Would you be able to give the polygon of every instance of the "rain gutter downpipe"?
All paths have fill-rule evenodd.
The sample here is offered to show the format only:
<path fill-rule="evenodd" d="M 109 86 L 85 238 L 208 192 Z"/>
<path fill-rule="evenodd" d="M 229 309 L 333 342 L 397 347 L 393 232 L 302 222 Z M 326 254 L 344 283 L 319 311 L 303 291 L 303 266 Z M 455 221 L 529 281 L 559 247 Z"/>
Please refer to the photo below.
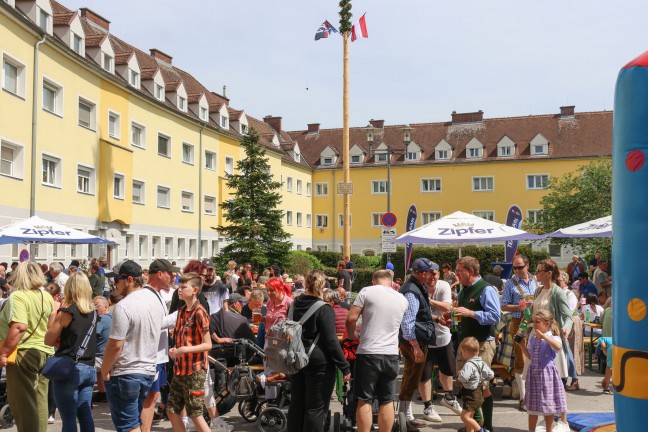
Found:
<path fill-rule="evenodd" d="M 32 135 L 31 152 L 32 160 L 31 179 L 30 202 L 30 217 L 35 216 L 35 204 L 36 182 L 37 157 L 36 152 L 37 148 L 38 104 L 38 86 L 39 64 L 39 49 L 41 44 L 45 42 L 46 38 L 46 34 L 43 34 L 42 39 L 37 42 L 34 48 L 34 59 L 33 82 L 32 121 Z"/>

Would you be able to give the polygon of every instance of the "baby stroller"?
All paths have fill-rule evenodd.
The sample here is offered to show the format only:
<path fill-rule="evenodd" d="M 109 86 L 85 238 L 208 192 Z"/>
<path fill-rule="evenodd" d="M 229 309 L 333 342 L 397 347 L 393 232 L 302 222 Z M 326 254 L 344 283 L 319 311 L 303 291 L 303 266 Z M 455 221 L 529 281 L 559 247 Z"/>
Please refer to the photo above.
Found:
<path fill-rule="evenodd" d="M 336 390 L 339 400 L 342 405 L 342 414 L 337 412 L 333 414 L 333 432 L 351 432 L 356 430 L 356 417 L 357 401 L 354 396 L 352 391 L 354 379 L 353 375 L 358 341 L 354 340 L 345 339 L 341 342 L 343 351 L 347 360 L 351 366 L 352 376 L 350 382 L 348 383 L 342 381 L 341 371 L 338 371 L 338 379 L 336 383 Z M 397 412 L 392 430 L 394 432 L 407 432 L 407 419 L 405 413 Z M 378 415 L 379 408 L 378 401 L 374 400 L 372 404 L 373 423 L 372 427 L 372 431 L 377 431 Z"/>
<path fill-rule="evenodd" d="M 6 373 L 6 369 L 1 369 L 0 372 L 1 375 L 0 380 L 0 428 L 10 428 L 15 425 L 15 421 L 10 409 L 7 398 Z"/>

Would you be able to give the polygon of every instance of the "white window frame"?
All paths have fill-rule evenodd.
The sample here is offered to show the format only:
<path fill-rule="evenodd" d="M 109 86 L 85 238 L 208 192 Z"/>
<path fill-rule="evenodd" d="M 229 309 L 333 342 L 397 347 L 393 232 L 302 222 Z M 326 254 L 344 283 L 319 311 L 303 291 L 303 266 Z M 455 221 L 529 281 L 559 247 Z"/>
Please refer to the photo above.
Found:
<path fill-rule="evenodd" d="M 335 160 L 333 156 L 323 156 L 321 160 L 321 164 L 324 165 L 333 165 Z"/>
<path fill-rule="evenodd" d="M 493 210 L 475 210 L 471 213 L 474 215 L 490 221 L 495 221 L 495 211 Z M 487 217 L 483 217 L 486 215 L 490 216 L 493 218 Z"/>
<path fill-rule="evenodd" d="M 171 191 L 170 187 L 159 185 L 158 185 L 156 189 L 156 204 L 157 208 L 168 209 L 170 209 L 171 195 Z M 166 203 L 160 203 L 160 193 L 165 191 L 166 195 Z"/>
<path fill-rule="evenodd" d="M 303 217 L 301 212 L 297 212 L 296 215 L 296 226 L 298 227 L 302 227 Z"/>
<path fill-rule="evenodd" d="M 435 159 L 438 160 L 450 160 L 450 153 L 449 155 L 450 150 L 435 150 Z"/>
<path fill-rule="evenodd" d="M 315 196 L 318 197 L 328 196 L 329 192 L 328 182 L 316 182 L 315 185 Z"/>
<path fill-rule="evenodd" d="M 173 255 L 173 237 L 165 237 L 164 240 L 164 249 L 163 254 L 165 258 L 168 258 Z"/>
<path fill-rule="evenodd" d="M 216 171 L 217 169 L 217 153 L 211 151 L 205 150 L 205 164 L 204 168 L 211 171 Z M 208 166 L 208 159 L 209 161 L 208 155 L 211 155 L 212 167 Z"/>
<path fill-rule="evenodd" d="M 498 149 L 498 157 L 502 157 L 506 158 L 513 157 L 514 153 L 514 149 L 515 147 L 511 145 L 507 145 L 509 146 L 499 146 Z"/>
<path fill-rule="evenodd" d="M 225 162 L 224 173 L 227 174 L 233 175 L 234 173 L 234 168 L 235 164 L 234 162 L 234 158 L 230 156 L 225 156 Z"/>
<path fill-rule="evenodd" d="M 312 184 L 311 182 L 307 182 L 306 185 L 306 196 L 309 197 L 312 195 Z"/>
<path fill-rule="evenodd" d="M 199 106 L 199 118 L 204 121 L 208 121 L 209 119 L 209 109 L 201 106 Z"/>
<path fill-rule="evenodd" d="M 11 167 L 11 173 L 6 173 L 0 172 L 0 175 L 4 177 L 8 177 L 22 180 L 24 173 L 24 146 L 20 144 L 6 139 L 0 136 L 0 159 L 1 157 L 1 148 L 8 148 L 12 150 L 12 160 L 10 161 Z"/>
<path fill-rule="evenodd" d="M 112 110 L 108 110 L 108 133 L 109 137 L 116 140 L 120 140 L 121 132 L 121 117 L 120 113 Z M 111 126 L 111 118 L 115 118 L 117 122 L 114 122 L 115 127 L 113 131 L 110 130 Z"/>
<path fill-rule="evenodd" d="M 548 173 L 543 174 L 526 174 L 526 190 L 546 190 L 549 186 L 549 181 L 550 177 Z M 546 176 L 546 182 L 544 186 L 542 184 L 543 180 Z M 540 182 L 540 186 L 538 186 L 538 179 Z"/>
<path fill-rule="evenodd" d="M 229 117 L 222 115 L 220 117 L 220 127 L 225 129 L 229 129 Z"/>
<path fill-rule="evenodd" d="M 37 23 L 36 23 L 39 28 L 48 33 L 49 33 L 51 27 L 50 25 L 52 18 L 52 16 L 48 13 L 39 7 L 37 9 Z"/>
<path fill-rule="evenodd" d="M 193 165 L 194 165 L 194 161 L 195 159 L 194 154 L 195 146 L 192 144 L 183 141 L 182 146 L 182 162 L 186 164 Z M 185 160 L 185 148 L 189 148 L 189 158 Z"/>
<path fill-rule="evenodd" d="M 374 195 L 380 195 L 387 194 L 388 182 L 388 180 L 371 180 L 371 194 Z M 383 188 L 383 182 L 384 184 L 384 191 L 382 190 Z"/>
<path fill-rule="evenodd" d="M 483 158 L 483 147 L 468 147 L 466 150 L 466 158 L 469 159 L 478 159 Z"/>
<path fill-rule="evenodd" d="M 493 176 L 473 176 L 471 180 L 472 192 L 490 192 L 494 191 L 495 187 L 495 182 Z M 475 185 L 475 180 L 479 179 L 480 184 L 476 189 Z M 488 188 L 488 179 L 490 179 L 492 184 L 490 189 Z M 483 184 L 484 180 L 486 183 L 485 188 Z"/>
<path fill-rule="evenodd" d="M 386 151 L 380 151 L 375 153 L 375 162 L 378 163 L 387 163 L 388 161 L 388 151 L 384 150 Z"/>
<path fill-rule="evenodd" d="M 113 177 L 113 199 L 124 200 L 125 190 L 125 174 L 118 172 L 114 172 Z"/>
<path fill-rule="evenodd" d="M 312 216 L 309 212 L 309 214 L 306 214 L 306 228 L 311 228 L 312 226 Z"/>
<path fill-rule="evenodd" d="M 208 195 L 204 195 L 203 207 L 203 213 L 206 215 L 211 216 L 215 216 L 216 214 L 216 197 L 214 196 Z M 209 204 L 208 201 L 213 201 Z"/>
<path fill-rule="evenodd" d="M 133 204 L 144 205 L 146 201 L 145 182 L 142 180 L 137 179 L 133 179 L 132 186 L 132 192 L 131 196 Z M 135 200 L 135 196 L 134 193 L 136 188 L 136 184 L 140 186 L 140 197 L 138 201 Z"/>
<path fill-rule="evenodd" d="M 135 147 L 142 149 L 146 149 L 146 126 L 140 123 L 135 121 L 131 121 L 130 128 L 130 144 Z M 136 135 L 139 137 L 139 143 L 136 143 L 134 139 Z M 135 133 L 135 130 L 138 130 L 138 133 Z"/>
<path fill-rule="evenodd" d="M 64 90 L 63 85 L 55 81 L 48 77 L 43 76 L 42 80 L 42 84 L 41 89 L 42 95 L 41 104 L 43 110 L 47 112 L 58 116 L 63 118 L 64 104 Z M 46 107 L 45 102 L 45 90 L 46 88 L 53 93 L 53 107 Z"/>
<path fill-rule="evenodd" d="M 162 157 L 171 158 L 171 137 L 168 135 L 161 132 L 158 132 L 157 141 L 157 154 Z M 162 138 L 166 139 L 166 143 L 167 149 L 166 153 L 161 153 L 160 150 L 160 138 Z"/>
<path fill-rule="evenodd" d="M 134 70 L 129 68 L 128 71 L 129 84 L 134 87 L 139 89 L 140 87 L 140 73 Z"/>
<path fill-rule="evenodd" d="M 114 57 L 109 54 L 110 53 L 102 52 L 102 68 L 110 73 L 114 73 Z"/>
<path fill-rule="evenodd" d="M 406 154 L 406 160 L 409 161 L 418 161 L 420 158 L 420 153 L 419 151 L 415 151 L 411 152 L 412 151 L 407 151 Z"/>
<path fill-rule="evenodd" d="M 537 223 L 542 220 L 542 214 L 543 210 L 541 209 L 528 209 L 527 212 L 527 219 L 531 221 L 533 223 Z"/>
<path fill-rule="evenodd" d="M 139 235 L 138 237 L 138 241 L 137 245 L 138 249 L 138 255 L 140 259 L 145 258 L 147 257 L 148 249 L 148 236 L 146 235 Z"/>
<path fill-rule="evenodd" d="M 79 55 L 83 56 L 85 54 L 84 51 L 84 41 L 82 37 L 73 32 L 69 32 L 71 33 L 71 47 L 73 51 Z"/>
<path fill-rule="evenodd" d="M 184 112 L 188 111 L 187 110 L 187 100 L 185 97 L 178 95 L 177 98 L 177 105 L 180 110 Z"/>
<path fill-rule="evenodd" d="M 358 164 L 362 163 L 362 159 L 361 155 L 351 155 L 350 159 L 350 163 L 353 164 Z"/>
<path fill-rule="evenodd" d="M 421 216 L 422 224 L 425 225 L 429 223 L 439 219 L 442 217 L 442 213 L 438 211 L 428 211 L 424 212 L 421 212 Z"/>
<path fill-rule="evenodd" d="M 547 156 L 548 154 L 548 143 L 543 143 L 541 144 L 530 144 L 531 149 L 530 150 L 530 155 L 533 156 Z M 538 147 L 539 148 L 543 149 L 541 151 L 537 151 Z"/>
<path fill-rule="evenodd" d="M 338 228 L 343 228 L 344 226 L 344 215 L 343 213 L 339 213 L 338 216 Z M 350 214 L 349 217 L 349 226 L 352 227 L 352 214 Z"/>
<path fill-rule="evenodd" d="M 187 213 L 193 213 L 194 211 L 194 193 L 191 191 L 186 190 L 182 190 L 181 193 L 181 211 Z M 185 208 L 184 202 L 185 200 L 185 196 L 187 196 L 189 200 L 189 204 L 188 208 Z"/>
<path fill-rule="evenodd" d="M 96 169 L 87 165 L 79 164 L 77 166 L 77 193 L 88 195 L 95 195 L 96 185 Z M 82 177 L 87 180 L 87 184 L 88 190 L 86 191 L 79 187 L 80 180 Z M 87 172 L 87 177 L 81 175 L 81 171 Z"/>
<path fill-rule="evenodd" d="M 96 131 L 96 111 L 97 107 L 96 103 L 84 97 L 80 96 L 79 95 L 77 107 L 78 122 L 78 126 L 94 131 Z M 88 125 L 83 124 L 81 118 L 81 104 L 89 108 L 89 120 Z"/>
<path fill-rule="evenodd" d="M 301 179 L 297 179 L 296 182 L 296 194 L 301 195 L 302 193 L 302 181 Z"/>
<path fill-rule="evenodd" d="M 166 100 L 165 99 L 165 90 L 164 86 L 160 85 L 161 84 L 154 83 L 154 92 L 155 92 L 154 96 L 157 100 L 162 101 Z"/>
<path fill-rule="evenodd" d="M 62 180 L 61 176 L 62 172 L 62 158 L 48 153 L 41 153 L 41 184 L 48 187 L 61 188 Z M 43 171 L 43 164 L 46 160 L 50 163 L 54 163 L 54 172 L 53 174 L 54 178 L 54 182 L 49 182 L 45 181 L 42 177 Z"/>
<path fill-rule="evenodd" d="M 328 228 L 328 219 L 329 215 L 327 214 L 316 214 L 316 228 L 325 229 L 323 228 Z M 323 225 L 322 222 L 326 222 Z"/>
<path fill-rule="evenodd" d="M 287 177 L 286 180 L 286 191 L 290 193 L 292 193 L 293 189 L 293 178 L 291 177 Z"/>
<path fill-rule="evenodd" d="M 25 90 L 26 68 L 25 63 L 22 62 L 15 57 L 4 51 L 2 51 L 3 64 L 2 85 L 2 89 L 8 93 L 25 100 Z M 15 90 L 8 88 L 7 77 L 6 63 L 16 69 Z"/>
<path fill-rule="evenodd" d="M 287 211 L 286 212 L 286 226 L 292 226 L 293 222 L 293 212 L 289 210 Z"/>
<path fill-rule="evenodd" d="M 375 228 L 378 227 L 383 227 L 382 222 L 382 217 L 384 214 L 384 212 L 372 212 L 371 215 L 371 227 Z"/>
<path fill-rule="evenodd" d="M 442 178 L 421 178 L 420 185 L 420 192 L 425 193 L 435 193 L 442 192 Z M 430 188 L 433 183 L 434 187 Z M 436 187 L 438 184 L 438 188 Z M 427 188 L 426 186 L 427 183 Z"/>

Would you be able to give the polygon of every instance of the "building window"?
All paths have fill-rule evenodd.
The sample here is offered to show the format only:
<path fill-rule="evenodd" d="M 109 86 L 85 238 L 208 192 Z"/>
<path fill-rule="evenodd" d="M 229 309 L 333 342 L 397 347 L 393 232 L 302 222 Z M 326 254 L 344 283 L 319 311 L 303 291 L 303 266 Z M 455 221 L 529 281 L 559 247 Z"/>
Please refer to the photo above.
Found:
<path fill-rule="evenodd" d="M 328 183 L 315 183 L 315 196 L 328 196 Z"/>
<path fill-rule="evenodd" d="M 190 144 L 186 143 L 182 143 L 182 159 L 183 163 L 185 163 L 193 165 L 194 163 L 194 146 Z"/>
<path fill-rule="evenodd" d="M 448 150 L 436 150 L 436 159 L 439 160 L 446 160 L 450 159 Z"/>
<path fill-rule="evenodd" d="M 427 179 L 421 179 L 421 192 L 441 192 L 441 179 L 439 178 L 431 178 Z"/>
<path fill-rule="evenodd" d="M 502 146 L 498 148 L 498 156 L 501 157 L 511 157 L 513 154 L 513 147 L 511 146 Z"/>
<path fill-rule="evenodd" d="M 322 157 L 322 165 L 332 165 L 333 163 L 333 157 Z"/>
<path fill-rule="evenodd" d="M 371 216 L 371 226 L 374 227 L 382 227 L 382 217 L 384 213 L 372 213 Z"/>
<path fill-rule="evenodd" d="M 182 259 L 185 258 L 186 248 L 186 243 L 184 238 L 179 238 L 177 242 L 177 250 L 178 258 Z"/>
<path fill-rule="evenodd" d="M 371 182 L 371 186 L 372 194 L 386 194 L 387 192 L 387 180 L 374 180 Z"/>
<path fill-rule="evenodd" d="M 208 109 L 204 107 L 199 107 L 199 115 L 200 119 L 204 121 L 208 121 Z"/>
<path fill-rule="evenodd" d="M 231 157 L 227 157 L 226 155 L 225 160 L 225 174 L 228 174 L 233 175 L 234 173 L 234 159 Z"/>
<path fill-rule="evenodd" d="M 130 69 L 129 70 L 129 81 L 130 85 L 136 88 L 140 88 L 140 75 L 137 71 Z"/>
<path fill-rule="evenodd" d="M 94 195 L 95 191 L 94 184 L 94 169 L 87 167 L 79 165 L 77 171 L 77 192 L 81 193 L 86 194 Z"/>
<path fill-rule="evenodd" d="M 182 111 L 186 111 L 186 98 L 182 97 L 183 96 L 178 96 L 178 108 Z"/>
<path fill-rule="evenodd" d="M 42 105 L 43 109 L 49 112 L 57 115 L 62 116 L 63 112 L 63 91 L 62 87 L 56 84 L 51 81 L 44 79 L 43 82 L 43 96 Z"/>
<path fill-rule="evenodd" d="M 340 228 L 344 227 L 344 214 L 338 214 L 338 227 Z M 349 218 L 349 225 L 351 228 L 352 224 L 352 216 L 350 213 Z"/>
<path fill-rule="evenodd" d="M 138 256 L 141 258 L 145 258 L 147 238 L 146 236 L 139 236 L 138 239 Z"/>
<path fill-rule="evenodd" d="M 154 84 L 154 88 L 155 98 L 161 101 L 164 101 L 165 97 L 165 90 L 163 86 L 158 84 Z"/>
<path fill-rule="evenodd" d="M 286 186 L 287 193 L 288 192 L 292 192 L 293 188 L 293 178 L 291 177 L 287 177 Z"/>
<path fill-rule="evenodd" d="M 296 182 L 296 193 L 301 195 L 302 193 L 302 180 L 299 180 L 299 178 Z"/>
<path fill-rule="evenodd" d="M 474 158 L 481 158 L 483 153 L 483 149 L 482 147 L 479 147 L 475 148 L 468 148 L 467 151 L 467 158 L 471 159 Z"/>
<path fill-rule="evenodd" d="M 295 152 L 294 154 L 294 158 L 295 162 L 300 163 L 301 161 L 301 157 L 300 153 Z"/>
<path fill-rule="evenodd" d="M 328 215 L 323 215 L 319 214 L 321 215 L 316 215 L 316 227 L 319 228 L 324 228 L 328 227 Z"/>
<path fill-rule="evenodd" d="M 113 185 L 113 195 L 115 199 L 118 199 L 123 200 L 124 198 L 124 175 L 120 174 L 114 174 Z"/>
<path fill-rule="evenodd" d="M 96 104 L 90 102 L 84 99 L 79 98 L 78 107 L 78 125 L 92 130 L 96 130 Z"/>
<path fill-rule="evenodd" d="M 145 184 L 143 181 L 133 180 L 132 189 L 132 199 L 133 203 L 138 204 L 145 204 Z"/>
<path fill-rule="evenodd" d="M 108 123 L 108 128 L 109 136 L 114 139 L 119 140 L 120 136 L 120 115 L 114 112 L 109 112 Z"/>
<path fill-rule="evenodd" d="M 215 215 L 216 213 L 216 201 L 215 197 L 208 196 L 204 196 L 204 213 L 207 215 Z"/>
<path fill-rule="evenodd" d="M 113 72 L 113 68 L 114 60 L 112 56 L 111 56 L 107 53 L 103 53 L 103 69 L 111 73 Z"/>
<path fill-rule="evenodd" d="M 473 177 L 473 191 L 494 191 L 494 177 Z"/>
<path fill-rule="evenodd" d="M 22 178 L 23 172 L 23 146 L 12 144 L 5 141 L 0 141 L 0 174 L 6 176 L 17 178 Z"/>
<path fill-rule="evenodd" d="M 157 186 L 157 206 L 158 208 L 162 208 L 169 209 L 170 207 L 170 189 L 166 187 Z"/>
<path fill-rule="evenodd" d="M 322 251 L 326 252 L 328 249 L 326 245 L 318 245 L 317 247 L 317 251 Z"/>
<path fill-rule="evenodd" d="M 205 152 L 205 169 L 211 170 L 214 171 L 216 170 L 216 154 L 212 152 L 206 151 Z"/>
<path fill-rule="evenodd" d="M 50 15 L 46 13 L 46 12 L 39 8 L 38 22 L 38 26 L 43 30 L 47 32 L 48 32 L 49 27 Z"/>
<path fill-rule="evenodd" d="M 82 55 L 83 53 L 83 39 L 78 35 L 74 33 L 72 33 L 72 48 L 77 54 Z"/>
<path fill-rule="evenodd" d="M 550 256 L 555 257 L 561 257 L 562 253 L 562 250 L 561 245 L 557 244 L 549 244 L 548 247 L 548 251 Z"/>
<path fill-rule="evenodd" d="M 419 152 L 410 152 L 408 151 L 406 155 L 406 159 L 410 161 L 415 161 L 419 159 Z"/>
<path fill-rule="evenodd" d="M 354 164 L 358 164 L 361 163 L 361 156 L 359 155 L 352 155 L 350 159 L 350 163 Z"/>
<path fill-rule="evenodd" d="M 42 155 L 42 183 L 49 186 L 60 187 L 61 183 L 61 160 L 57 158 L 50 156 Z"/>
<path fill-rule="evenodd" d="M 312 215 L 310 214 L 306 214 L 306 226 L 307 228 L 311 228 L 312 224 Z"/>
<path fill-rule="evenodd" d="M 168 258 L 173 255 L 173 238 L 171 237 L 165 237 L 165 245 L 164 254 L 165 258 Z"/>
<path fill-rule="evenodd" d="M 541 174 L 537 175 L 527 175 L 527 189 L 531 190 L 546 189 L 549 187 L 549 175 L 545 174 Z"/>
<path fill-rule="evenodd" d="M 220 120 L 220 127 L 226 129 L 230 128 L 229 127 L 229 118 L 226 116 L 221 115 Z"/>
<path fill-rule="evenodd" d="M 170 137 L 167 136 L 162 134 L 158 134 L 158 155 L 164 156 L 166 157 L 170 157 L 171 151 L 170 147 L 171 145 L 170 141 Z"/>
<path fill-rule="evenodd" d="M 156 236 L 152 236 L 151 253 L 151 257 L 154 258 L 159 256 L 160 254 L 160 237 Z"/>
<path fill-rule="evenodd" d="M 548 153 L 548 144 L 536 144 L 531 146 L 531 155 L 547 155 Z"/>
<path fill-rule="evenodd" d="M 244 124 L 241 124 L 241 134 L 243 135 L 247 135 L 249 131 L 249 129 L 248 125 Z"/>
<path fill-rule="evenodd" d="M 287 211 L 286 214 L 286 225 L 288 226 L 292 226 L 293 220 L 293 212 L 291 211 Z"/>
<path fill-rule="evenodd" d="M 490 221 L 494 221 L 494 211 L 473 211 L 473 215 L 477 216 Z"/>
<path fill-rule="evenodd" d="M 536 224 L 542 222 L 543 218 L 542 214 L 542 210 L 527 210 L 527 218 L 529 223 Z"/>
<path fill-rule="evenodd" d="M 296 215 L 296 225 L 299 227 L 303 226 L 302 225 L 302 214 L 301 212 L 297 212 Z"/>
<path fill-rule="evenodd" d="M 388 154 L 385 150 L 385 152 L 376 153 L 376 162 L 381 163 L 386 163 L 388 160 Z"/>
<path fill-rule="evenodd" d="M 424 225 L 437 220 L 441 218 L 441 212 L 422 212 L 422 224 Z"/>
<path fill-rule="evenodd" d="M 131 145 L 141 148 L 145 148 L 145 126 L 134 122 L 131 122 Z"/>
<path fill-rule="evenodd" d="M 5 54 L 3 56 L 3 89 L 17 96 L 24 97 L 25 93 L 25 65 Z"/>
<path fill-rule="evenodd" d="M 183 212 L 193 212 L 193 204 L 194 194 L 191 192 L 183 191 L 181 195 L 181 206 Z"/>
<path fill-rule="evenodd" d="M 310 197 L 312 192 L 312 186 L 310 182 L 307 182 L 306 185 L 306 196 Z"/>

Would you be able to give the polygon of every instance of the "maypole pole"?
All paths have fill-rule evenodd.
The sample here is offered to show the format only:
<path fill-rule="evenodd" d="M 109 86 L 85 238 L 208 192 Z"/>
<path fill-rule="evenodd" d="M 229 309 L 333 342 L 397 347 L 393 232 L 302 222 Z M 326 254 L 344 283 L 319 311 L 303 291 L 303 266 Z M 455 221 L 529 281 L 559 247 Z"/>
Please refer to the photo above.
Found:
<path fill-rule="evenodd" d="M 350 185 L 349 136 L 349 38 L 351 27 L 351 0 L 340 0 L 339 4 L 340 8 L 340 31 L 343 37 L 343 144 L 343 174 L 345 186 L 343 192 L 344 201 L 343 212 L 344 223 L 343 230 L 343 256 L 350 256 L 351 252 L 350 243 Z"/>

